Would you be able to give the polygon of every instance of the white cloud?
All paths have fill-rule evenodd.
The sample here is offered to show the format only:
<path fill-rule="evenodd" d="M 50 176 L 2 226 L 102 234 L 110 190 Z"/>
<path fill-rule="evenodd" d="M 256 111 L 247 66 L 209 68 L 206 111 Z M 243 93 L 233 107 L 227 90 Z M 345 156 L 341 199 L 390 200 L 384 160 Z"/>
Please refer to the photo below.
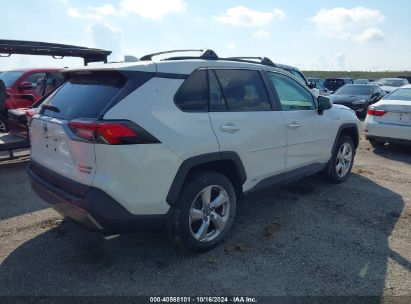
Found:
<path fill-rule="evenodd" d="M 233 49 L 231 50 L 236 49 L 236 45 L 233 43 L 229 43 L 227 46 L 227 48 L 231 49 Z"/>
<path fill-rule="evenodd" d="M 111 55 L 114 60 L 122 60 L 125 52 L 125 47 L 123 41 L 122 34 L 122 30 L 112 25 L 111 23 L 103 21 L 98 21 L 90 26 L 88 30 L 91 36 L 93 43 L 94 47 L 110 50 L 112 51 L 112 55 Z"/>
<path fill-rule="evenodd" d="M 256 32 L 254 32 L 252 36 L 255 38 L 260 39 L 264 39 L 269 37 L 270 35 L 271 34 L 267 31 L 263 30 L 259 30 Z"/>
<path fill-rule="evenodd" d="M 133 13 L 143 18 L 149 19 L 158 20 L 162 19 L 165 15 L 172 13 L 179 13 L 185 10 L 186 6 L 185 1 L 181 0 L 152 0 L 148 1 L 144 0 L 123 0 L 120 5 L 122 11 L 126 13 Z"/>
<path fill-rule="evenodd" d="M 85 20 L 98 20 L 102 19 L 102 17 L 96 14 L 88 13 L 82 13 L 78 10 L 75 8 L 69 8 L 68 7 L 67 12 L 70 17 Z"/>
<path fill-rule="evenodd" d="M 109 4 L 105 4 L 105 5 L 98 7 L 92 7 L 92 9 L 94 9 L 96 13 L 104 15 L 112 15 L 117 13 L 117 11 L 115 7 Z"/>
<path fill-rule="evenodd" d="M 376 41 L 379 40 L 384 39 L 384 33 L 376 27 L 385 20 L 384 15 L 378 10 L 361 7 L 358 7 L 350 9 L 339 7 L 338 8 L 328 9 L 321 9 L 315 16 L 309 19 L 316 25 L 318 32 L 330 38 L 335 38 L 347 40 L 352 40 L 360 42 Z"/>
<path fill-rule="evenodd" d="M 285 18 L 285 13 L 279 9 L 275 9 L 271 12 L 264 12 L 250 9 L 250 8 L 242 6 L 238 6 L 236 7 L 230 8 L 223 14 L 214 18 L 219 22 L 236 26 L 241 26 L 249 28 L 258 27 L 263 27 L 268 25 L 274 20 L 280 20 Z"/>

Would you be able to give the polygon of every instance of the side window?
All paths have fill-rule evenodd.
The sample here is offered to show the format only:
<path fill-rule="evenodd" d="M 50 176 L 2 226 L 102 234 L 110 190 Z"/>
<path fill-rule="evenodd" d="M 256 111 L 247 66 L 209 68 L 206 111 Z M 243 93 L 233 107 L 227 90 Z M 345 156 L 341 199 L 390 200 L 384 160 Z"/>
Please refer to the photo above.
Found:
<path fill-rule="evenodd" d="M 302 74 L 295 70 L 291 71 L 293 72 L 292 74 L 303 83 L 305 84 L 307 83 L 305 79 L 302 75 Z"/>
<path fill-rule="evenodd" d="M 303 110 L 315 110 L 315 104 L 312 96 L 308 90 L 292 79 L 283 75 L 275 73 L 268 73 L 270 79 L 277 93 L 280 100 L 282 111 Z"/>
<path fill-rule="evenodd" d="M 37 85 L 40 84 L 41 81 L 45 79 L 46 75 L 46 73 L 35 73 L 31 74 L 24 79 L 23 82 L 30 82 L 32 85 L 32 89 L 36 89 Z"/>
<path fill-rule="evenodd" d="M 271 110 L 271 104 L 263 81 L 258 71 L 248 70 L 215 70 L 215 73 L 221 86 L 227 105 L 229 111 L 266 111 Z"/>
<path fill-rule="evenodd" d="M 209 79 L 210 101 L 210 111 L 227 111 L 228 109 L 226 101 L 221 89 L 221 87 L 215 75 L 214 71 L 210 70 L 209 73 Z"/>
<path fill-rule="evenodd" d="M 174 99 L 176 104 L 182 111 L 197 112 L 208 112 L 208 90 L 207 79 L 205 70 L 197 70 L 192 73 L 185 81 L 180 87 L 177 92 Z"/>

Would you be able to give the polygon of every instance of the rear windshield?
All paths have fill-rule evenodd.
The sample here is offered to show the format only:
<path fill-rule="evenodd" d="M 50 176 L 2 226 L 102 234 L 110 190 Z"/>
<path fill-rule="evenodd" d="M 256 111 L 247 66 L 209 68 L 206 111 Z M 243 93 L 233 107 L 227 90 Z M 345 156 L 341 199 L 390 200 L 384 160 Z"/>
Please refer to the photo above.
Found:
<path fill-rule="evenodd" d="M 24 72 L 20 71 L 5 71 L 7 72 L 0 73 L 0 78 L 4 83 L 7 88 L 10 88 L 15 82 L 18 78 L 22 76 Z"/>
<path fill-rule="evenodd" d="M 383 99 L 387 100 L 395 100 L 410 101 L 411 103 L 411 88 L 400 88 L 398 89 L 397 89 L 388 95 Z"/>
<path fill-rule="evenodd" d="M 324 86 L 328 89 L 334 91 L 335 91 L 340 87 L 345 84 L 344 80 L 340 79 L 326 79 L 324 83 Z"/>
<path fill-rule="evenodd" d="M 125 79 L 119 75 L 115 76 L 101 75 L 93 75 L 87 75 L 75 76 L 71 78 L 64 84 L 43 103 L 51 105 L 57 108 L 59 112 L 44 109 L 41 114 L 48 116 L 66 120 L 71 120 L 77 118 L 97 118 L 104 108 L 114 97 L 118 93 L 125 82 Z"/>
<path fill-rule="evenodd" d="M 377 83 L 381 86 L 390 86 L 399 87 L 403 85 L 404 85 L 404 83 L 403 79 L 382 79 Z"/>
<path fill-rule="evenodd" d="M 371 95 L 372 89 L 372 87 L 371 86 L 351 85 L 346 85 L 342 87 L 334 94 L 339 95 Z"/>

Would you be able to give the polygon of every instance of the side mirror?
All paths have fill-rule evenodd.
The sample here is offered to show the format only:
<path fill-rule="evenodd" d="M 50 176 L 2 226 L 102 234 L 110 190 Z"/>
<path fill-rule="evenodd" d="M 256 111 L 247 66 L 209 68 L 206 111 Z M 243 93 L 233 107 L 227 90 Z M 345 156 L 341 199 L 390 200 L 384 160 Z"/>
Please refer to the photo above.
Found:
<path fill-rule="evenodd" d="M 24 90 L 33 88 L 33 86 L 31 82 L 21 82 L 19 85 L 19 89 Z"/>
<path fill-rule="evenodd" d="M 325 96 L 320 95 L 317 99 L 318 103 L 318 112 L 321 116 L 323 114 L 324 110 L 327 110 L 331 108 L 331 102 L 329 98 Z"/>
<path fill-rule="evenodd" d="M 316 88 L 316 83 L 314 82 L 309 82 L 308 85 L 310 89 L 312 89 Z"/>

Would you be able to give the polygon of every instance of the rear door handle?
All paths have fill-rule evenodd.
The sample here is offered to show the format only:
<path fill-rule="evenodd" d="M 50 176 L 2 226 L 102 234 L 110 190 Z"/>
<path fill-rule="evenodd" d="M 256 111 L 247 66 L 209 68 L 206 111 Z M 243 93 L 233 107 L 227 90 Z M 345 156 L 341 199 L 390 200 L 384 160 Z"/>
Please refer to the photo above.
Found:
<path fill-rule="evenodd" d="M 229 123 L 228 124 L 221 126 L 220 129 L 222 132 L 233 133 L 238 131 L 241 129 L 237 126 L 233 124 Z"/>
<path fill-rule="evenodd" d="M 295 122 L 290 122 L 292 123 L 287 124 L 287 127 L 293 129 L 301 127 L 301 125 L 299 125 L 299 124 Z"/>

